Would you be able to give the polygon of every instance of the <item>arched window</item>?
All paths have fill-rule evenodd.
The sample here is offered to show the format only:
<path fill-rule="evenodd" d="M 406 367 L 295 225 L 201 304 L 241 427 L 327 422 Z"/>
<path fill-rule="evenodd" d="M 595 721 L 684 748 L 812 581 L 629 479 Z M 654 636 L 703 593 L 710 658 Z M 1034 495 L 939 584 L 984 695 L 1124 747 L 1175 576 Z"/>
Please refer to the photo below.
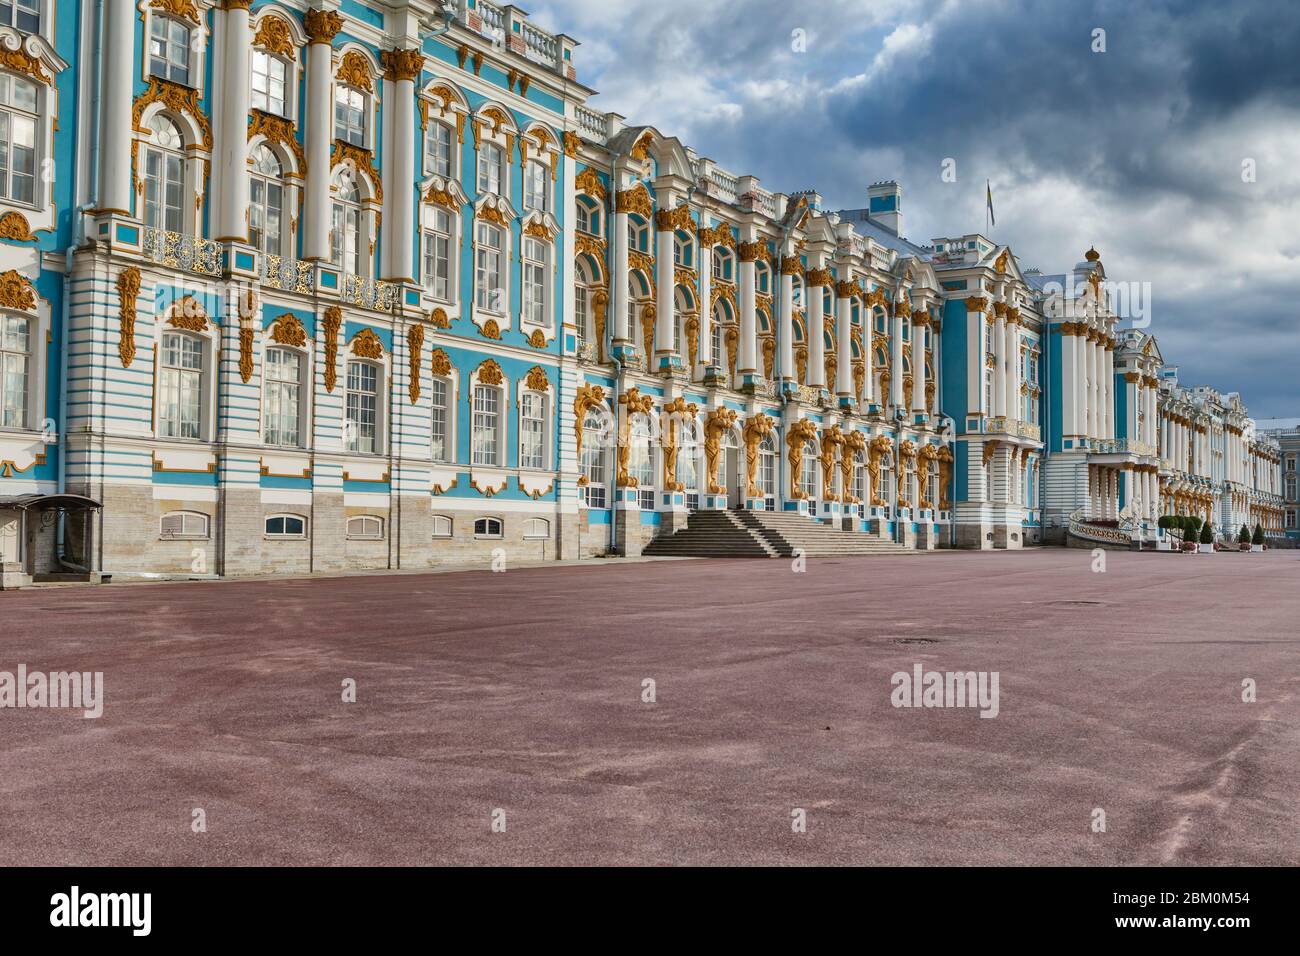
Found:
<path fill-rule="evenodd" d="M 362 515 L 349 518 L 347 522 L 346 531 L 347 538 L 358 540 L 381 540 L 384 536 L 384 523 L 381 517 L 370 515 Z"/>
<path fill-rule="evenodd" d="M 437 538 L 448 538 L 452 537 L 453 527 L 453 522 L 450 516 L 436 514 L 432 516 L 432 537 Z"/>
<path fill-rule="evenodd" d="M 576 218 L 578 230 L 589 235 L 601 235 L 601 212 L 600 207 L 596 201 L 586 195 L 576 197 Z"/>
<path fill-rule="evenodd" d="M 265 520 L 265 537 L 272 538 L 302 539 L 306 537 L 306 520 L 302 516 L 289 514 L 267 516 Z"/>
<path fill-rule="evenodd" d="M 341 82 L 335 86 L 335 138 L 357 146 L 365 147 L 367 138 L 368 102 L 367 94 L 362 90 Z"/>
<path fill-rule="evenodd" d="M 207 514 L 191 511 L 176 511 L 164 514 L 160 521 L 160 538 L 171 540 L 206 540 L 209 536 L 210 519 Z"/>
<path fill-rule="evenodd" d="M 155 13 L 151 19 L 149 54 L 150 75 L 187 86 L 192 86 L 191 76 L 194 45 L 192 41 L 192 28 L 182 20 Z M 128 55 L 129 51 L 117 51 L 118 55 Z"/>
<path fill-rule="evenodd" d="M 302 353 L 286 348 L 270 348 L 266 351 L 264 365 L 264 441 L 269 445 L 296 447 L 302 445 L 302 375 L 304 363 Z"/>
<path fill-rule="evenodd" d="M 380 369 L 375 363 L 360 361 L 350 361 L 347 366 L 346 393 L 346 431 L 348 438 L 347 446 L 349 451 L 372 454 L 379 450 Z"/>
<path fill-rule="evenodd" d="M 279 116 L 285 116 L 287 111 L 287 98 L 286 94 L 289 67 L 285 60 L 278 56 L 255 48 L 252 52 L 252 67 L 250 87 L 250 101 L 253 108 Z"/>
<path fill-rule="evenodd" d="M 205 342 L 197 336 L 168 330 L 162 334 L 160 352 L 160 368 L 158 374 L 159 400 L 158 431 L 161 437 L 196 439 L 202 438 L 202 390 Z"/>
<path fill-rule="evenodd" d="M 345 273 L 361 275 L 361 211 L 359 190 L 355 179 L 351 172 L 345 169 L 336 176 L 336 186 L 332 209 L 331 248 L 331 262 Z"/>
<path fill-rule="evenodd" d="M 250 178 L 250 242 L 264 254 L 281 255 L 282 219 L 284 190 L 282 165 L 270 148 L 263 144 L 254 148 L 251 155 L 252 171 Z"/>
<path fill-rule="evenodd" d="M 523 537 L 526 539 L 550 539 L 550 523 L 546 519 L 540 518 L 529 518 L 524 523 L 524 528 Z"/>
<path fill-rule="evenodd" d="M 853 481 L 851 494 L 866 506 L 870 505 L 870 493 L 868 487 L 869 472 L 860 452 L 854 452 Z"/>
<path fill-rule="evenodd" d="M 175 125 L 165 115 L 157 114 L 149 121 L 149 136 L 145 150 L 145 223 L 148 227 L 175 232 L 182 232 L 184 209 L 184 171 L 183 140 Z"/>
<path fill-rule="evenodd" d="M 930 502 L 932 507 L 937 508 L 941 497 L 939 486 L 939 463 L 937 458 L 932 458 L 927 461 L 926 488 L 926 493 L 924 497 Z M 1026 484 L 1027 486 L 1029 469 L 1025 469 Z"/>
<path fill-rule="evenodd" d="M 579 255 L 575 270 L 575 322 L 579 347 L 595 341 L 596 332 L 592 310 L 592 296 L 598 289 L 598 283 L 584 257 Z"/>
<path fill-rule="evenodd" d="M 35 84 L 24 78 L 7 73 L 0 73 L 0 198 L 28 204 L 36 204 L 36 175 L 40 122 L 38 111 L 38 92 Z"/>
<path fill-rule="evenodd" d="M 763 260 L 758 260 L 755 264 L 756 287 L 759 293 L 771 294 L 771 270 L 769 265 Z"/>
<path fill-rule="evenodd" d="M 522 281 L 523 301 L 521 315 L 521 320 L 535 325 L 546 326 L 550 325 L 547 307 L 547 288 L 549 245 L 539 239 L 532 237 L 524 237 L 522 245 L 523 259 L 523 274 Z"/>
<path fill-rule="evenodd" d="M 448 179 L 456 179 L 454 157 L 455 142 L 453 129 L 449 124 L 431 120 L 425 133 L 425 175 L 436 175 Z"/>
<path fill-rule="evenodd" d="M 767 510 L 775 510 L 776 462 L 777 453 L 775 441 L 770 436 L 766 436 L 759 442 L 758 486 L 767 500 Z"/>
<path fill-rule="evenodd" d="M 500 519 L 493 517 L 483 517 L 475 520 L 474 527 L 474 534 L 476 538 L 501 538 L 503 534 L 503 525 Z"/>
<path fill-rule="evenodd" d="M 675 264 L 689 268 L 694 267 L 694 243 L 690 236 L 679 229 L 674 236 L 674 260 Z"/>
<path fill-rule="evenodd" d="M 804 447 L 800 470 L 799 481 L 800 490 L 810 499 L 818 497 L 817 478 L 818 465 L 817 450 L 815 442 L 807 441 Z"/>
<path fill-rule="evenodd" d="M 586 480 L 583 486 L 584 504 L 590 508 L 605 508 L 607 503 L 606 494 L 606 452 L 604 438 L 605 423 L 597 412 L 589 411 L 583 421 L 583 441 L 581 461 L 582 475 Z"/>
<path fill-rule="evenodd" d="M 728 462 L 731 457 L 730 451 L 740 446 L 734 431 L 729 430 L 722 433 L 720 444 L 721 449 L 718 460 L 717 483 L 722 489 L 729 489 L 732 478 L 738 478 L 738 475 L 730 475 L 728 469 Z"/>
<path fill-rule="evenodd" d="M 0 425 L 7 428 L 28 429 L 28 410 L 30 402 L 31 380 L 31 337 L 32 321 L 22 316 L 0 315 Z"/>
<path fill-rule="evenodd" d="M 702 450 L 698 435 L 698 424 L 694 419 L 687 419 L 678 423 L 678 440 L 679 448 L 676 463 L 676 471 L 675 480 L 684 488 L 687 508 L 699 508 L 699 457 Z"/>
<path fill-rule="evenodd" d="M 724 281 L 733 281 L 734 273 L 734 260 L 731 250 L 725 246 L 715 246 L 713 250 L 712 261 L 713 278 Z"/>
<path fill-rule="evenodd" d="M 650 425 L 645 415 L 637 413 L 631 423 L 629 433 L 631 448 L 629 466 L 629 474 L 637 480 L 637 488 L 640 507 L 646 510 L 654 510 L 656 505 L 654 455 Z"/>
<path fill-rule="evenodd" d="M 472 426 L 471 432 L 472 444 L 472 465 L 499 466 L 503 465 L 501 448 L 502 442 L 501 416 L 503 401 L 502 390 L 494 385 L 476 384 L 473 390 Z"/>
<path fill-rule="evenodd" d="M 874 492 L 881 500 L 888 501 L 892 496 L 892 490 L 894 486 L 893 477 L 893 461 L 891 455 L 885 454 L 880 458 L 879 486 Z"/>
<path fill-rule="evenodd" d="M 637 216 L 628 215 L 628 239 L 629 249 L 642 252 L 649 252 L 649 234 L 648 225 Z"/>

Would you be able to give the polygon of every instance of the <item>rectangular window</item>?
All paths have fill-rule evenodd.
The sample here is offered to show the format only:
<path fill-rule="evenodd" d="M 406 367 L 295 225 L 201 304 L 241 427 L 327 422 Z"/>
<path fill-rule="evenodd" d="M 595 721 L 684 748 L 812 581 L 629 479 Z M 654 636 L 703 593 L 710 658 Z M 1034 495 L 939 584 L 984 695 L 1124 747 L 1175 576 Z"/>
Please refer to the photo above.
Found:
<path fill-rule="evenodd" d="M 589 315 L 588 302 L 588 289 L 584 286 L 575 286 L 575 321 L 577 332 L 577 342 L 579 347 L 588 343 L 591 333 L 588 328 Z"/>
<path fill-rule="evenodd" d="M 37 128 L 37 91 L 35 85 L 23 78 L 7 74 L 0 74 L 0 198 L 30 204 L 36 202 Z"/>
<path fill-rule="evenodd" d="M 252 70 L 250 93 L 252 107 L 279 116 L 284 116 L 286 112 L 286 86 L 287 68 L 284 60 L 260 50 L 254 50 L 252 54 Z"/>
<path fill-rule="evenodd" d="M 338 84 L 335 91 L 335 138 L 357 146 L 366 147 L 366 97 L 363 92 L 350 86 Z"/>
<path fill-rule="evenodd" d="M 154 149 L 146 149 L 145 154 L 146 159 L 145 178 L 145 215 L 146 225 L 153 228 L 176 232 L 182 231 L 182 221 L 183 160 L 179 155 Z"/>
<path fill-rule="evenodd" d="M 606 508 L 606 493 L 604 473 L 604 451 L 599 440 L 600 425 L 599 420 L 589 416 L 584 423 L 584 439 L 581 462 L 582 473 L 588 479 L 583 487 L 584 502 L 588 508 Z"/>
<path fill-rule="evenodd" d="M 476 304 L 478 308 L 500 313 L 505 311 L 501 288 L 501 270 L 503 243 L 502 230 L 495 226 L 480 222 L 477 227 L 476 272 Z"/>
<path fill-rule="evenodd" d="M 521 397 L 520 450 L 520 467 L 540 470 L 546 467 L 545 440 L 546 427 L 545 416 L 546 396 L 531 392 L 524 392 Z"/>
<path fill-rule="evenodd" d="M 250 243 L 264 253 L 270 255 L 281 255 L 281 213 L 283 202 L 283 184 L 255 176 L 250 179 L 250 205 L 249 209 Z"/>
<path fill-rule="evenodd" d="M 524 321 L 539 325 L 548 324 L 545 309 L 546 265 L 547 250 L 545 244 L 535 238 L 525 238 L 523 245 L 523 304 L 521 316 Z"/>
<path fill-rule="evenodd" d="M 523 183 L 524 188 L 523 201 L 524 209 L 532 209 L 545 210 L 547 203 L 547 169 L 542 163 L 535 161 L 529 161 L 525 169 Z"/>
<path fill-rule="evenodd" d="M 446 379 L 433 378 L 431 389 L 431 440 L 432 460 L 440 462 L 450 461 L 448 439 L 449 417 L 449 384 Z"/>
<path fill-rule="evenodd" d="M 427 175 L 437 175 L 447 179 L 454 178 L 452 174 L 452 128 L 445 124 L 431 121 L 425 137 L 425 170 Z"/>
<path fill-rule="evenodd" d="M 499 451 L 500 443 L 500 430 L 499 423 L 501 398 L 499 390 L 492 386 L 476 385 L 473 394 L 472 447 L 472 463 L 478 465 L 497 466 L 501 464 Z"/>
<path fill-rule="evenodd" d="M 159 414 L 159 432 L 162 437 L 201 439 L 201 391 L 203 360 L 203 343 L 195 337 L 174 333 L 165 333 L 162 338 L 161 353 L 162 361 L 159 376 L 160 403 Z"/>
<path fill-rule="evenodd" d="M 445 209 L 426 210 L 425 218 L 426 228 L 423 236 L 422 257 L 423 285 L 437 300 L 450 301 L 450 274 L 451 216 Z"/>
<path fill-rule="evenodd" d="M 269 445 L 296 446 L 300 445 L 300 400 L 302 357 L 298 353 L 284 349 L 268 349 L 265 360 L 265 442 Z"/>
<path fill-rule="evenodd" d="M 0 26 L 13 26 L 21 33 L 30 34 L 39 34 L 41 26 L 40 5 L 40 0 L 0 0 Z"/>
<path fill-rule="evenodd" d="M 0 320 L 0 426 L 22 429 L 27 427 L 27 415 L 29 391 L 30 324 L 28 319 L 12 316 L 2 316 Z"/>
<path fill-rule="evenodd" d="M 377 451 L 378 425 L 378 368 L 370 363 L 354 362 L 348 365 L 347 378 L 346 408 L 348 441 L 347 446 L 350 451 L 365 453 L 373 453 Z"/>
<path fill-rule="evenodd" d="M 150 75 L 184 85 L 190 86 L 191 29 L 180 21 L 154 13 L 151 23 L 150 48 Z"/>
<path fill-rule="evenodd" d="M 477 188 L 479 193 L 491 193 L 503 196 L 502 183 L 502 149 L 492 142 L 483 142 L 478 149 Z"/>
<path fill-rule="evenodd" d="M 335 202 L 332 212 L 331 245 L 331 262 L 347 274 L 360 275 L 360 211 L 356 207 Z"/>

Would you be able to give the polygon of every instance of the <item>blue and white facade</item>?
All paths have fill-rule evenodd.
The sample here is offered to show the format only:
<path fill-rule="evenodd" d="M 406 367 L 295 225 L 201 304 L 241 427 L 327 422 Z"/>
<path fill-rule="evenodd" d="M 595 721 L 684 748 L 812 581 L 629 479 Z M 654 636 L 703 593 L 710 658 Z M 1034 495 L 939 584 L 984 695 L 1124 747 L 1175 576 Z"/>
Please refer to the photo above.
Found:
<path fill-rule="evenodd" d="M 1155 520 L 1156 478 L 1128 481 L 1129 466 L 1157 467 L 1151 387 L 1161 362 L 1143 342 L 1121 338 L 1102 298 L 1076 309 L 1005 248 L 978 234 L 915 244 L 902 237 L 903 189 L 891 180 L 870 185 L 865 209 L 829 211 L 816 192 L 772 193 L 657 130 L 591 109 L 574 67 L 575 40 L 537 29 L 519 8 L 488 3 L 201 0 L 23 1 L 0 26 L 0 125 L 7 168 L 0 170 L 0 569 L 14 578 L 62 570 L 121 575 L 208 575 L 427 567 L 449 561 L 636 555 L 656 536 L 686 527 L 694 510 L 777 510 L 914 547 L 1022 547 L 1081 509 L 1116 515 L 1135 501 Z"/>

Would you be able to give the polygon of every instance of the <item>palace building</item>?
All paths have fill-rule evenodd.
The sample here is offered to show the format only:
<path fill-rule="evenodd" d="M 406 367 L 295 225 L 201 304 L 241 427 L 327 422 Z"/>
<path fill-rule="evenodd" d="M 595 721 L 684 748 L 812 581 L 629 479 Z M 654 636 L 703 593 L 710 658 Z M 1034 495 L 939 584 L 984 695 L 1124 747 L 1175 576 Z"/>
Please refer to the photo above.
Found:
<path fill-rule="evenodd" d="M 21 0 L 0 22 L 0 586 L 42 575 L 189 576 L 428 567 L 454 561 L 564 559 L 694 547 L 697 539 L 759 550 L 809 534 L 833 548 L 1008 548 L 1067 539 L 1075 525 L 1110 522 L 1133 542 L 1152 536 L 1161 512 L 1203 510 L 1225 525 L 1254 520 L 1282 529 L 1277 445 L 1256 435 L 1238 395 L 1179 387 L 1150 335 L 1120 326 L 1100 256 L 1094 250 L 1068 275 L 1025 270 L 1013 250 L 977 233 L 914 243 L 903 237 L 903 188 L 891 180 L 868 185 L 865 208 L 831 211 L 814 190 L 784 194 L 726 170 L 666 133 L 591 108 L 575 67 L 577 40 L 538 29 L 519 8 L 478 0 L 368 4 L 359 0 L 104 0 L 98 3 Z"/>

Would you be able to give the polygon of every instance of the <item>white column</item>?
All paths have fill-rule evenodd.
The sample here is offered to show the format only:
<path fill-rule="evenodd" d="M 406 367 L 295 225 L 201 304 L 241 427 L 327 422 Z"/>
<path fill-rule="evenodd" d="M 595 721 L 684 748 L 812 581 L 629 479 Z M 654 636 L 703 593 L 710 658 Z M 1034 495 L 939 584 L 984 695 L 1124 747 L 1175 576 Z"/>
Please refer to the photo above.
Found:
<path fill-rule="evenodd" d="M 745 375 L 758 377 L 757 327 L 756 322 L 756 279 L 755 256 L 760 242 L 741 243 L 739 260 L 740 336 L 737 375 L 742 381 Z"/>
<path fill-rule="evenodd" d="M 806 301 L 805 311 L 808 342 L 808 386 L 819 389 L 827 387 L 825 379 L 824 314 L 823 288 L 826 280 L 824 266 L 819 256 L 812 260 L 813 267 L 804 274 L 804 286 Z M 844 357 L 844 361 L 851 364 L 851 355 Z"/>
<path fill-rule="evenodd" d="M 1106 426 L 1105 437 L 1113 439 L 1116 435 L 1115 426 L 1114 375 L 1114 354 L 1108 342 L 1104 347 L 1104 406 Z"/>
<path fill-rule="evenodd" d="M 837 316 L 836 323 L 838 361 L 837 365 L 835 389 L 837 396 L 842 400 L 855 398 L 852 373 L 851 322 L 851 283 L 846 279 L 838 279 L 835 287 Z M 870 342 L 873 327 L 871 322 L 864 317 L 865 358 L 866 370 L 864 386 L 865 396 L 859 398 L 865 405 L 875 401 Z M 846 268 L 839 275 L 848 275 Z"/>
<path fill-rule="evenodd" d="M 630 344 L 632 331 L 629 327 L 629 279 L 628 215 L 625 210 L 619 212 L 616 199 L 616 211 L 613 218 L 613 257 L 611 282 L 613 286 L 610 297 L 612 313 L 612 334 L 615 348 L 626 347 Z M 651 357 L 645 357 L 648 364 Z"/>
<path fill-rule="evenodd" d="M 251 36 L 249 26 L 249 0 L 223 0 L 223 45 L 221 61 L 222 98 L 217 133 L 217 166 L 221 184 L 217 227 L 217 240 L 246 242 L 248 238 L 249 181 L 247 163 L 247 133 L 250 104 L 249 92 Z"/>
<path fill-rule="evenodd" d="M 674 227 L 657 214 L 655 235 L 656 257 L 656 308 L 653 364 L 647 359 L 647 370 L 667 370 L 679 365 L 675 345 L 675 286 Z M 671 193 L 661 190 L 659 194 L 660 212 L 669 212 L 673 209 L 674 198 Z"/>
<path fill-rule="evenodd" d="M 332 40 L 342 27 L 342 20 L 335 11 L 311 10 L 304 17 L 304 25 L 309 37 L 307 56 L 307 98 L 305 116 L 305 153 L 308 167 L 304 206 L 303 259 L 328 260 L 330 253 L 329 237 L 330 223 L 330 145 L 332 129 L 331 85 L 332 81 Z"/>
<path fill-rule="evenodd" d="M 562 259 L 560 263 L 562 323 L 568 328 L 576 330 L 576 281 L 575 268 L 576 246 L 576 229 L 572 226 L 561 230 L 559 240 Z M 570 224 L 576 223 L 576 203 L 575 172 L 578 143 L 576 134 L 567 131 L 563 137 L 565 150 L 560 180 L 561 188 L 560 199 L 564 205 L 564 222 Z M 594 337 L 594 318 L 590 318 L 591 307 L 588 299 L 589 321 L 592 327 L 589 334 Z M 562 338 L 561 349 L 567 352 L 567 345 Z M 595 353 L 600 356 L 603 345 L 598 345 Z M 583 330 L 584 335 L 588 334 L 587 330 Z"/>
<path fill-rule="evenodd" d="M 389 188 L 385 190 L 382 244 L 387 265 L 387 278 L 393 281 L 415 281 L 414 259 L 416 198 L 415 161 L 415 84 L 423 65 L 423 55 L 417 50 L 395 49 L 384 54 L 385 77 L 384 83 L 388 96 L 385 105 L 387 115 L 384 127 L 388 141 L 386 157 Z"/>
<path fill-rule="evenodd" d="M 780 348 L 778 355 L 778 374 L 784 382 L 798 382 L 797 369 L 794 360 L 793 335 L 793 271 L 801 268 L 798 255 L 787 255 L 783 252 L 779 265 L 779 315 L 780 327 L 778 333 Z"/>
<path fill-rule="evenodd" d="M 993 350 L 995 361 L 993 387 L 993 407 L 990 414 L 999 417 L 1007 415 L 1006 373 L 1007 352 L 1006 348 L 1007 330 L 1004 304 L 999 303 L 993 330 Z"/>
<path fill-rule="evenodd" d="M 103 58 L 101 136 L 99 163 L 99 204 L 101 209 L 130 216 L 132 205 L 131 141 L 132 137 L 132 90 L 135 62 L 133 57 L 124 53 L 133 49 L 136 12 L 132 0 L 106 0 L 104 8 L 104 50 L 116 52 Z M 136 212 L 143 219 L 143 206 Z"/>
<path fill-rule="evenodd" d="M 1019 357 L 1020 336 L 1018 330 L 1018 322 L 1014 319 L 1010 319 L 1007 323 L 1007 358 L 1006 374 L 1007 382 L 1006 413 L 1009 419 L 1020 420 L 1020 364 Z"/>
<path fill-rule="evenodd" d="M 889 404 L 895 409 L 906 408 L 903 392 L 903 353 L 902 330 L 903 319 L 898 313 L 898 308 L 896 302 L 891 310 L 890 328 L 891 332 L 891 370 Z M 864 314 L 864 335 L 866 328 L 870 328 Z"/>
<path fill-rule="evenodd" d="M 912 338 L 912 357 L 913 385 L 911 399 L 911 406 L 914 414 L 926 414 L 925 388 L 926 384 L 926 356 L 925 339 L 928 322 L 928 314 L 923 321 L 919 323 L 913 319 L 911 332 Z"/>
<path fill-rule="evenodd" d="M 699 277 L 699 337 L 698 358 L 699 364 L 702 369 L 714 364 L 721 364 L 721 358 L 712 356 L 712 325 L 713 319 L 711 303 L 712 254 L 713 248 L 712 243 L 706 243 L 701 235 L 698 241 L 699 253 L 698 273 Z"/>

